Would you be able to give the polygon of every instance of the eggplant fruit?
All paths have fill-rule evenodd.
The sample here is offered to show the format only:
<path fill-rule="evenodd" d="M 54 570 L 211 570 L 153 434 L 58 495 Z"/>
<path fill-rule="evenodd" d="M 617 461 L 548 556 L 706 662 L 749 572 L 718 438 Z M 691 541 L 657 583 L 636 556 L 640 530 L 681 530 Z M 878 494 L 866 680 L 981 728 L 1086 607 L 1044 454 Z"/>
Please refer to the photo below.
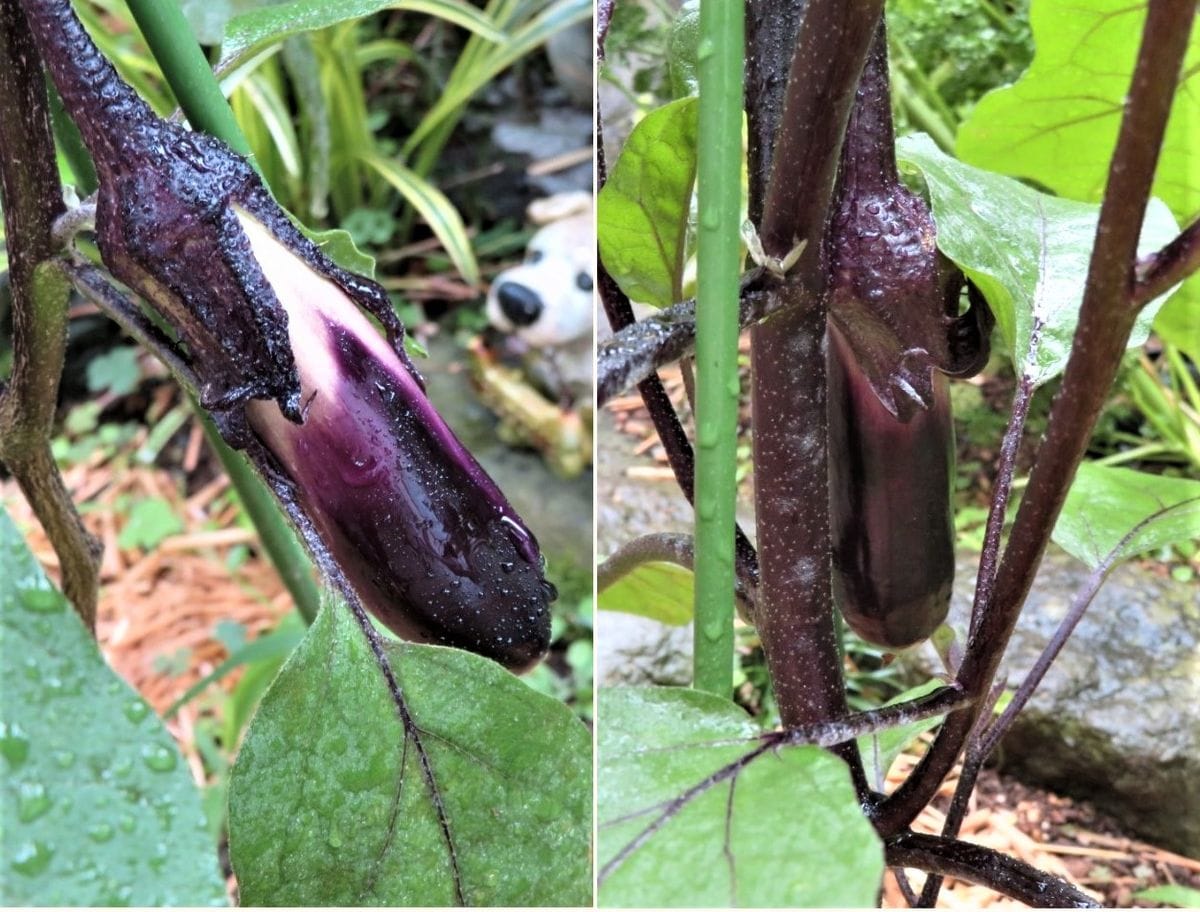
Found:
<path fill-rule="evenodd" d="M 382 287 L 337 267 L 293 225 L 247 162 L 215 138 L 160 119 L 122 79 L 85 32 L 68 0 L 20 0 L 46 66 L 95 163 L 99 182 L 95 231 L 102 259 L 112 275 L 144 297 L 175 333 L 174 352 L 194 373 L 200 397 L 227 441 L 250 457 L 302 532 L 316 531 L 307 541 L 323 568 L 333 563 L 368 610 L 403 637 L 469 649 L 517 670 L 530 667 L 548 649 L 554 587 L 544 579 L 544 564 L 535 537 L 434 409 L 403 346 L 403 330 Z M 386 342 L 366 317 L 377 318 L 388 333 Z"/>
<path fill-rule="evenodd" d="M 982 298 L 936 246 L 936 227 L 927 203 L 901 183 L 896 169 L 884 29 L 881 24 L 861 79 L 844 146 L 826 252 L 829 271 L 827 342 L 830 502 L 834 599 L 848 625 L 865 640 L 893 650 L 909 647 L 930 636 L 947 615 L 954 570 L 953 480 L 954 437 L 947 378 L 977 374 L 987 361 L 993 317 Z M 963 287 L 968 290 L 969 308 L 960 314 Z"/>

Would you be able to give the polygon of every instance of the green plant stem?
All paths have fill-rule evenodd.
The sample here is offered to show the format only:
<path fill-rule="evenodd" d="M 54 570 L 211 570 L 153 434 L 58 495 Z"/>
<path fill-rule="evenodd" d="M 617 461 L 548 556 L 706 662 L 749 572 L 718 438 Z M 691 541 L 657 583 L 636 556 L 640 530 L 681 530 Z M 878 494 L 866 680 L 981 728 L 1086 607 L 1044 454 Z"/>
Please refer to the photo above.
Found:
<path fill-rule="evenodd" d="M 254 162 L 249 144 L 242 133 L 212 71 L 210 66 L 176 0 L 128 0 L 128 6 L 167 82 L 192 126 L 221 139 L 235 151 Z"/>
<path fill-rule="evenodd" d="M 739 390 L 737 359 L 740 255 L 739 230 L 744 29 L 743 0 L 721 0 L 700 6 L 698 198 L 699 212 L 696 365 L 696 471 L 694 645 L 693 687 L 727 698 L 732 692 L 734 594 L 735 590 L 734 541 L 736 494 L 736 455 Z"/>
<path fill-rule="evenodd" d="M 196 127 L 214 135 L 255 164 L 246 141 L 214 76 L 175 0 L 129 0 L 130 9 L 143 32 L 151 51 L 189 121 Z M 196 406 L 202 418 L 207 439 L 225 468 L 246 512 L 258 533 L 264 548 L 305 620 L 310 624 L 318 612 L 320 595 L 312 573 L 312 564 L 269 490 L 244 459 L 226 444 L 204 412 Z"/>
<path fill-rule="evenodd" d="M 37 52 L 17 0 L 0 0 L 0 199 L 3 203 L 12 296 L 13 336 L 13 365 L 9 384 L 0 388 L 0 458 L 18 483 L 51 542 L 59 559 L 64 593 L 91 631 L 95 628 L 100 544 L 85 530 L 53 458 L 50 445 L 66 348 L 68 283 L 45 262 L 54 255 L 53 223 L 64 211 L 44 84 Z"/>

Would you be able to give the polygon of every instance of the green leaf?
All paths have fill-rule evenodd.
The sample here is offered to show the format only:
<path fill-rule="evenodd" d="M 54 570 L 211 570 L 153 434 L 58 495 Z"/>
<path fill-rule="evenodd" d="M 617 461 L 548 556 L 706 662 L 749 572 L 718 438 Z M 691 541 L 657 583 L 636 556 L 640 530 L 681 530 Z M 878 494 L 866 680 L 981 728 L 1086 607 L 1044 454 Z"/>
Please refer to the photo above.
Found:
<path fill-rule="evenodd" d="M 1101 200 L 1146 15 L 1146 4 L 1114 0 L 1035 0 L 1029 13 L 1036 51 L 1028 71 L 1013 85 L 993 91 L 981 100 L 958 133 L 957 154 L 965 161 L 984 168 L 1036 181 L 1061 196 L 1095 202 Z M 1152 193 L 1164 200 L 1179 219 L 1192 218 L 1200 208 L 1200 172 L 1195 165 L 1195 129 L 1200 117 L 1200 27 L 1193 30 L 1155 175 Z"/>
<path fill-rule="evenodd" d="M 691 570 L 670 562 L 652 561 L 640 565 L 599 592 L 599 607 L 604 610 L 617 611 L 646 617 L 669 625 L 680 626 L 690 623 L 693 617 L 694 575 Z"/>
<path fill-rule="evenodd" d="M 1080 465 L 1051 538 L 1062 548 L 1091 567 L 1096 568 L 1116 549 L 1116 561 L 1179 542 L 1200 538 L 1200 481 L 1156 475 L 1123 468 L 1101 466 L 1085 462 Z M 1168 508 L 1166 512 L 1151 520 L 1126 544 L 1120 545 L 1122 539 L 1140 523 Z"/>
<path fill-rule="evenodd" d="M 1200 891 L 1192 888 L 1177 884 L 1167 884 L 1140 891 L 1134 894 L 1133 897 L 1151 903 L 1157 903 L 1185 909 L 1200 907 Z"/>
<path fill-rule="evenodd" d="M 763 752 L 722 781 L 702 789 L 673 814 L 663 806 L 747 757 L 762 732 L 754 721 L 731 702 L 699 691 L 667 688 L 605 688 L 600 691 L 598 715 L 601 905 L 612 907 L 769 907 L 874 906 L 883 873 L 883 851 L 877 836 L 860 811 L 846 766 L 827 751 L 813 747 L 789 747 Z M 633 847 L 619 863 L 618 855 Z"/>
<path fill-rule="evenodd" d="M 194 906 L 226 904 L 216 851 L 207 832 L 199 794 L 172 738 L 146 703 L 107 666 L 95 642 L 62 595 L 49 583 L 5 511 L 0 507 L 0 771 L 0 901 L 12 906 Z"/>
<path fill-rule="evenodd" d="M 333 229 L 321 231 L 313 231 L 297 222 L 297 228 L 315 244 L 319 247 L 324 254 L 340 267 L 356 274 L 374 278 L 375 258 L 358 249 L 350 233 L 343 229 Z"/>
<path fill-rule="evenodd" d="M 114 396 L 119 397 L 127 395 L 136 389 L 141 378 L 141 371 L 138 360 L 139 350 L 136 346 L 126 346 L 113 349 L 93 359 L 87 366 L 87 383 L 89 391 L 96 393 L 109 393 Z"/>
<path fill-rule="evenodd" d="M 937 227 L 937 246 L 979 286 L 996 316 L 996 322 L 1013 363 L 1037 386 L 1055 377 L 1065 368 L 1078 318 L 1100 207 L 1046 195 L 1010 178 L 972 167 L 946 155 L 924 133 L 902 138 L 897 149 L 899 158 L 920 169 L 927 186 Z M 1144 253 L 1158 248 L 1176 236 L 1179 227 L 1164 204 L 1153 199 L 1148 207 L 1139 248 Z M 1143 310 L 1129 341 L 1129 348 L 1141 345 L 1165 296 Z"/>
<path fill-rule="evenodd" d="M 360 155 L 361 160 L 375 170 L 419 212 L 443 246 L 461 275 L 470 285 L 478 285 L 481 280 L 478 266 L 465 227 L 457 210 L 445 195 L 428 181 L 397 162 L 375 154 Z"/>
<path fill-rule="evenodd" d="M 507 36 L 495 26 L 487 15 L 462 0 L 294 0 L 247 11 L 230 19 L 226 25 L 221 54 L 221 67 L 227 67 L 234 60 L 243 59 L 268 45 L 300 33 L 321 29 L 388 9 L 425 14 L 457 25 L 496 43 L 506 42 Z"/>
<path fill-rule="evenodd" d="M 661 308 L 682 299 L 682 285 L 687 253 L 686 240 L 696 168 L 698 109 L 695 98 L 683 98 L 651 112 L 634 128 L 597 199 L 597 227 L 600 256 L 612 277 L 632 300 Z"/>
<path fill-rule="evenodd" d="M 591 759 L 589 731 L 560 703 L 537 693 L 493 662 L 458 650 L 388 642 L 387 656 L 414 728 L 405 725 L 383 670 L 349 610 L 339 602 L 329 602 L 267 693 L 246 735 L 230 782 L 230 853 L 245 905 L 450 905 L 456 902 L 452 857 L 457 861 L 463 900 L 477 906 L 585 905 L 590 902 Z"/>
<path fill-rule="evenodd" d="M 698 69 L 698 48 L 700 40 L 698 0 L 686 0 L 672 22 L 667 43 L 667 60 L 672 96 L 677 99 L 698 95 L 699 88 Z"/>
<path fill-rule="evenodd" d="M 124 527 L 117 540 L 119 547 L 125 550 L 137 548 L 147 551 L 152 550 L 166 537 L 182 532 L 184 527 L 173 506 L 163 498 L 151 497 L 134 503 Z"/>

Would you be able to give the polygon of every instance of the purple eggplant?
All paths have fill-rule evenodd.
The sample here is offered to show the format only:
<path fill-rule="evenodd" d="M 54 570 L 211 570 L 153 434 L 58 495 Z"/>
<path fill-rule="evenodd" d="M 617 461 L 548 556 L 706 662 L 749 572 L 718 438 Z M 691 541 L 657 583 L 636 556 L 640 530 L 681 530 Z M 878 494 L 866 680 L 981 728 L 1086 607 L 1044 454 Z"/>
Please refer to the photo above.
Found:
<path fill-rule="evenodd" d="M 830 272 L 827 350 L 834 597 L 847 624 L 866 640 L 891 649 L 906 648 L 930 636 L 947 615 L 954 570 L 952 495 L 954 440 L 947 376 L 964 377 L 978 372 L 987 361 L 992 317 L 981 297 L 970 288 L 968 311 L 959 314 L 965 278 L 936 248 L 936 227 L 927 204 L 901 184 L 896 170 L 887 73 L 886 40 L 882 25 L 864 70 L 842 154 L 837 203 L 832 214 L 827 259 Z"/>
<path fill-rule="evenodd" d="M 46 65 L 96 164 L 99 181 L 95 232 L 102 259 L 113 275 L 146 298 L 177 336 L 177 355 L 193 372 L 201 399 L 229 444 L 246 452 L 304 533 L 320 564 L 348 582 L 367 609 L 403 637 L 469 649 L 517 670 L 529 667 L 548 649 L 553 586 L 547 582 L 537 540 L 430 404 L 420 377 L 403 349 L 403 330 L 381 286 L 338 268 L 296 229 L 247 162 L 218 140 L 159 119 L 122 80 L 85 33 L 67 0 L 21 0 Z M 386 342 L 365 315 L 377 318 L 388 333 Z"/>

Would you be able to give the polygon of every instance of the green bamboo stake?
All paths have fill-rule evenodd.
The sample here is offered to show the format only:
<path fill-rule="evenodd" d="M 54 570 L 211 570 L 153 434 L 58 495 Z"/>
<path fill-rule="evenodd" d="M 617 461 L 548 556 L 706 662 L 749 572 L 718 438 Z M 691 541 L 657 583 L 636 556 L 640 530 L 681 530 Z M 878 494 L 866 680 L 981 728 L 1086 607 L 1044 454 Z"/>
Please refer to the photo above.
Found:
<path fill-rule="evenodd" d="M 217 137 L 243 156 L 252 159 L 250 146 L 237 123 L 206 58 L 176 0 L 127 0 L 131 12 L 166 80 L 193 128 Z"/>
<path fill-rule="evenodd" d="M 739 387 L 737 364 L 739 251 L 741 190 L 744 17 L 743 0 L 706 0 L 701 5 L 698 51 L 699 100 L 698 201 L 699 210 L 696 363 L 696 407 L 697 429 L 696 466 L 694 687 L 728 698 L 732 691 L 733 651 L 736 433 Z"/>
<path fill-rule="evenodd" d="M 248 144 L 192 31 L 175 0 L 129 0 L 129 7 L 167 81 L 192 126 L 216 136 L 257 166 L 250 154 Z M 246 512 L 257 531 L 266 552 L 307 623 L 311 623 L 319 611 L 320 591 L 314 580 L 311 562 L 273 496 L 242 455 L 229 448 L 198 404 L 192 403 L 202 419 L 206 438 L 225 468 Z"/>

